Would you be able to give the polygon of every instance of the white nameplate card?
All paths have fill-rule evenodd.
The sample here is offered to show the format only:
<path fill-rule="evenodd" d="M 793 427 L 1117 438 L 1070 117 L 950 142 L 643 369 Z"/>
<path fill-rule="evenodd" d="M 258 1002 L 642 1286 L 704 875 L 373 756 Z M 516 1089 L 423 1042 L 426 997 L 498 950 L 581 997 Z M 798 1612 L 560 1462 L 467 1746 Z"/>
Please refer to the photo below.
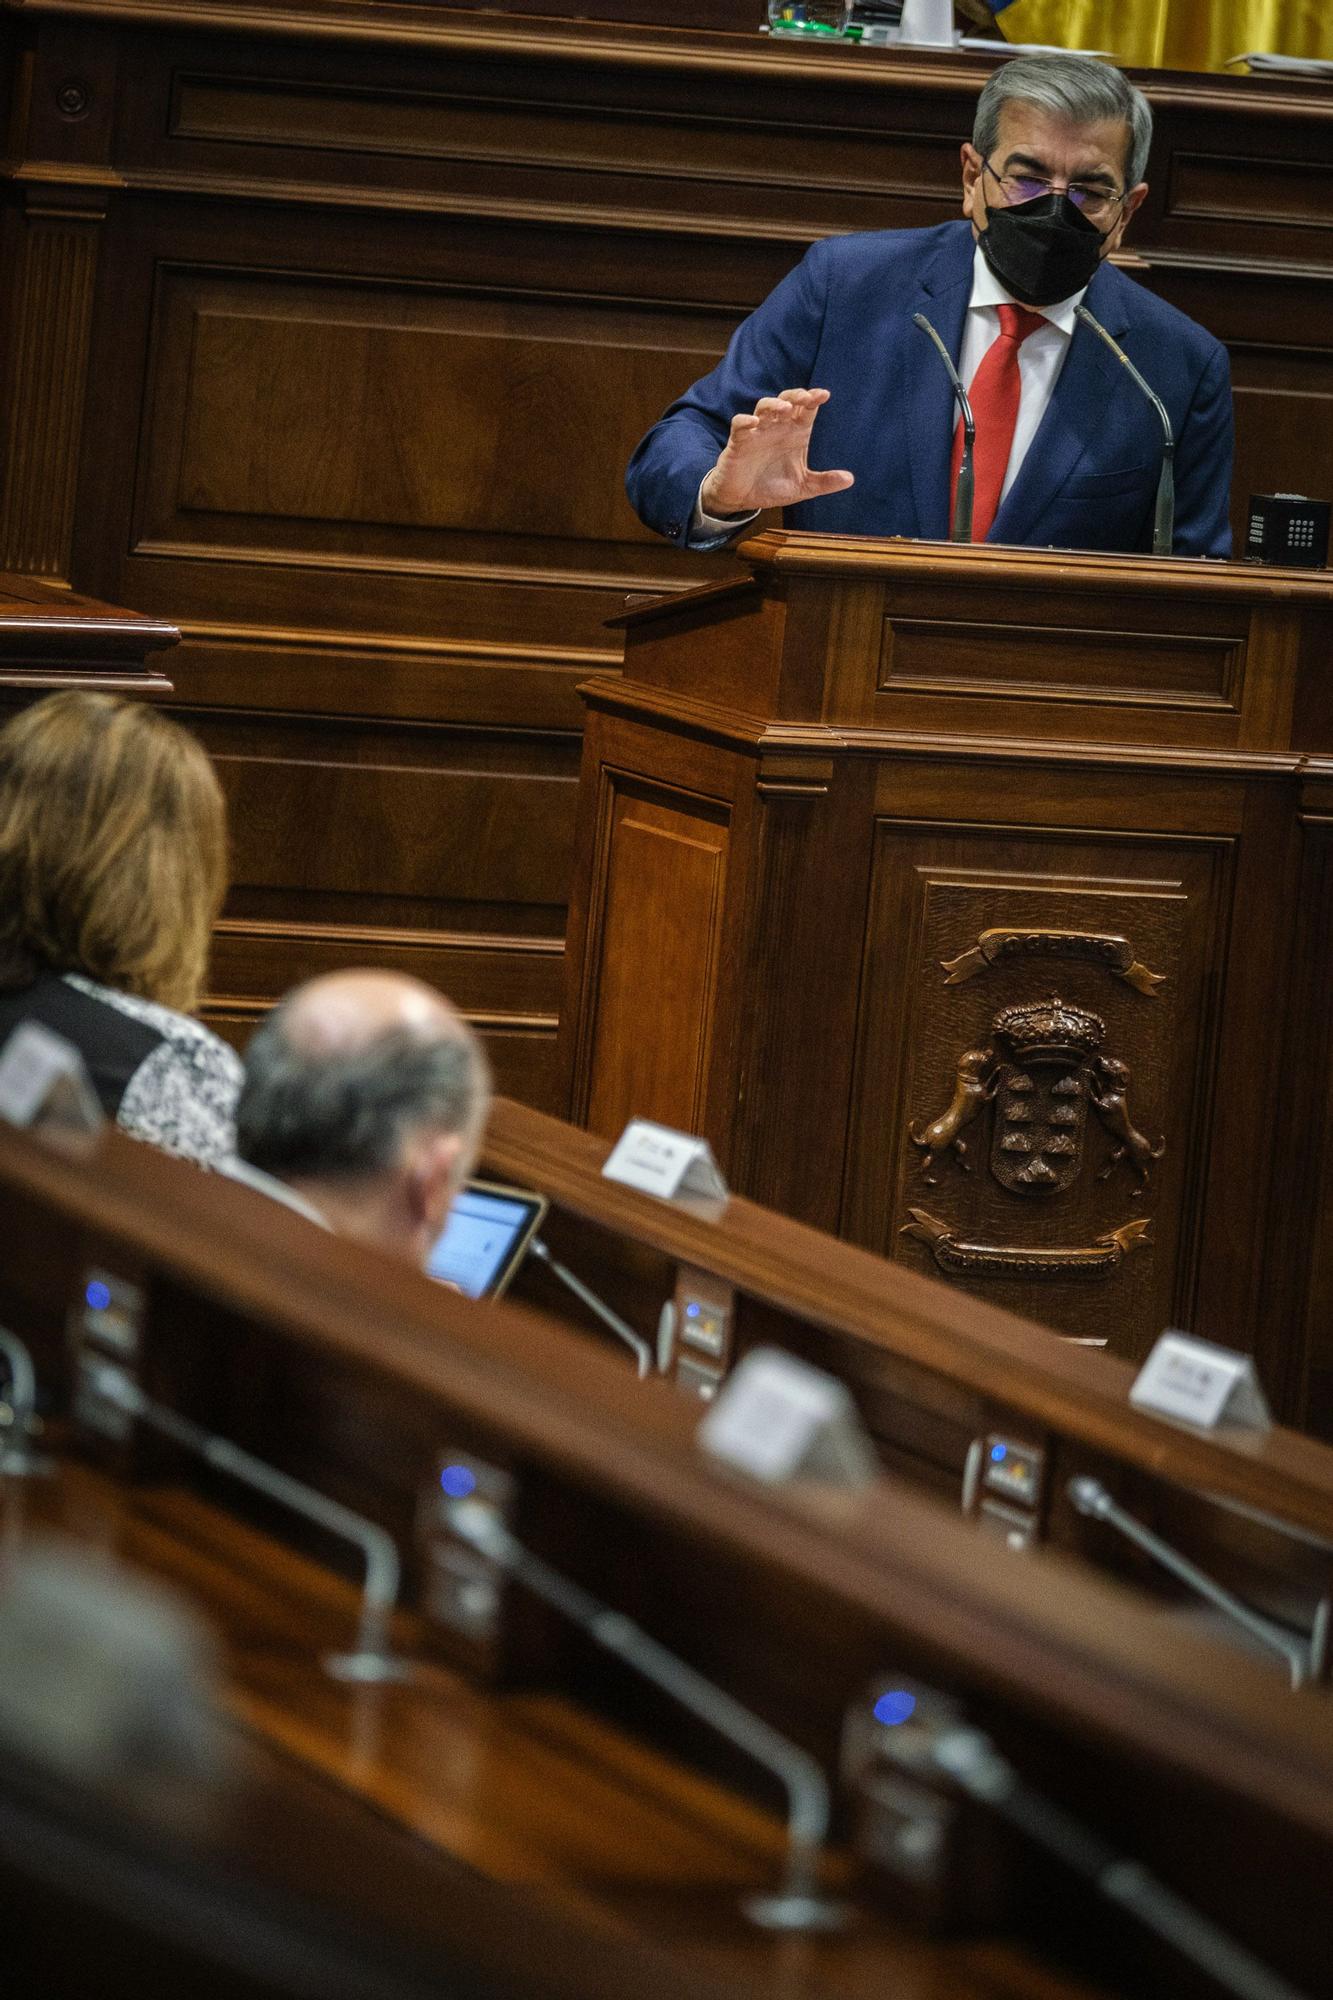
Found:
<path fill-rule="evenodd" d="M 13 1031 L 0 1054 L 0 1116 L 18 1127 L 32 1126 L 47 1112 L 59 1123 L 93 1131 L 102 1123 L 102 1114 L 79 1051 L 64 1038 L 34 1022 L 25 1022 Z"/>
<path fill-rule="evenodd" d="M 1168 1330 L 1159 1337 L 1130 1390 L 1130 1400 L 1135 1406 L 1209 1431 L 1224 1423 L 1266 1431 L 1271 1425 L 1271 1417 L 1250 1356 L 1219 1347 L 1179 1331 Z"/>
<path fill-rule="evenodd" d="M 634 1119 L 627 1126 L 601 1169 L 604 1177 L 666 1200 L 683 1193 L 725 1199 L 729 1191 L 706 1140 L 642 1119 Z"/>
<path fill-rule="evenodd" d="M 697 1434 L 700 1443 L 712 1456 L 756 1478 L 772 1484 L 803 1476 L 858 1488 L 876 1477 L 876 1458 L 850 1394 L 841 1382 L 778 1349 L 756 1348 L 738 1365 L 703 1419 Z"/>

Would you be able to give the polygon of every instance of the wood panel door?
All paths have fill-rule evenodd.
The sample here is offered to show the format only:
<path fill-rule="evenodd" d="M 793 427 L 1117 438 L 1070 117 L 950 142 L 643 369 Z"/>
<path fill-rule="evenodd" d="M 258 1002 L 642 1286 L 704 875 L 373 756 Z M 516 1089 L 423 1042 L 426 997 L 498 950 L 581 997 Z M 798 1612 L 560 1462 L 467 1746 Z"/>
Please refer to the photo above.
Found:
<path fill-rule="evenodd" d="M 1222 1030 L 1220 964 L 1236 870 L 1233 836 L 1096 829 L 1075 815 L 1073 788 L 1062 798 L 1064 825 L 1049 823 L 1050 799 L 1034 797 L 1029 815 L 951 824 L 884 811 L 894 789 L 892 770 L 883 773 L 867 921 L 844 1234 L 969 1291 L 1129 1357 L 1143 1352 L 1164 1324 L 1192 1324 L 1205 1197 L 1211 1096 Z M 973 792 L 1002 788 L 981 776 Z"/>

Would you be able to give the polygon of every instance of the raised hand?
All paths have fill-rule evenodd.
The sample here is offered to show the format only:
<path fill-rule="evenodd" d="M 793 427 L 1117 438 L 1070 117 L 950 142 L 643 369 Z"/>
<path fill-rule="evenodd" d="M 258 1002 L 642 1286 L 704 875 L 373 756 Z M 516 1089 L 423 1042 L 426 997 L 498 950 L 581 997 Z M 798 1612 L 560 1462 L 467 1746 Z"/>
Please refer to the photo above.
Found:
<path fill-rule="evenodd" d="M 705 513 L 722 516 L 793 504 L 849 488 L 855 481 L 850 470 L 811 471 L 807 459 L 816 413 L 829 398 L 828 390 L 795 388 L 759 400 L 752 414 L 739 413 L 732 419 L 728 441 L 701 490 L 700 502 Z"/>

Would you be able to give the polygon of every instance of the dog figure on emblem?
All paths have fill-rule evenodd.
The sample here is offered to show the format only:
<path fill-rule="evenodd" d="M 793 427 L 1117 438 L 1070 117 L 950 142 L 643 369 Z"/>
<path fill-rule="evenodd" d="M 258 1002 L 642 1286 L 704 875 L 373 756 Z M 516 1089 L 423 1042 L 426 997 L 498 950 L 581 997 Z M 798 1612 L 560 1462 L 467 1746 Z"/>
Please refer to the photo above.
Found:
<path fill-rule="evenodd" d="M 1094 1108 L 1105 1127 L 1117 1142 L 1097 1177 L 1107 1179 L 1121 1160 L 1129 1160 L 1141 1189 L 1149 1183 L 1151 1164 L 1163 1158 L 1166 1147 L 1165 1136 L 1154 1146 L 1132 1123 L 1128 1109 L 1130 1070 L 1126 1064 L 1114 1057 L 1099 1056 L 1095 1065 L 1099 1083 L 1104 1083 L 1104 1088 L 1093 1087 L 1091 1094 Z"/>
<path fill-rule="evenodd" d="M 909 1139 L 924 1153 L 920 1163 L 927 1183 L 933 1186 L 939 1183 L 930 1170 L 935 1160 L 946 1151 L 952 1150 L 963 1171 L 971 1171 L 967 1157 L 967 1144 L 960 1134 L 995 1094 L 996 1082 L 993 1072 L 993 1049 L 989 1048 L 969 1050 L 958 1059 L 953 1097 L 947 1109 L 925 1127 L 909 1126 Z"/>

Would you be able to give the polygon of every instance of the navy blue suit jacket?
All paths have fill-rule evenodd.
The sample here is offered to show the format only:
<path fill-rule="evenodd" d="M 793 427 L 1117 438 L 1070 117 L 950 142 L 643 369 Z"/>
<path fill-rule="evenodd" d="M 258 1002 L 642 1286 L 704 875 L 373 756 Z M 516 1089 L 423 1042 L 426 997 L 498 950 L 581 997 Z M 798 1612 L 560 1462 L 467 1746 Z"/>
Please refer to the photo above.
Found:
<path fill-rule="evenodd" d="M 852 470 L 853 488 L 787 509 L 786 525 L 825 532 L 947 539 L 954 407 L 945 368 L 912 314 L 925 313 L 957 361 L 972 280 L 974 237 L 966 219 L 929 229 L 861 234 L 820 241 L 737 331 L 722 362 L 680 398 L 640 443 L 628 468 L 629 499 L 648 527 L 686 544 L 699 484 L 723 447 L 732 415 L 787 387 L 820 386 L 832 392 L 814 427 L 811 464 Z M 1126 552 L 1150 550 L 1161 445 L 1160 420 L 1121 366 L 1091 331 L 1080 323 L 1036 436 L 988 537 L 991 542 Z M 1087 306 L 1124 348 L 1167 406 L 1177 441 L 1175 551 L 1223 557 L 1230 552 L 1228 509 L 1232 449 L 1232 414 L 1227 351 L 1205 331 L 1104 262 L 1088 287 Z"/>

